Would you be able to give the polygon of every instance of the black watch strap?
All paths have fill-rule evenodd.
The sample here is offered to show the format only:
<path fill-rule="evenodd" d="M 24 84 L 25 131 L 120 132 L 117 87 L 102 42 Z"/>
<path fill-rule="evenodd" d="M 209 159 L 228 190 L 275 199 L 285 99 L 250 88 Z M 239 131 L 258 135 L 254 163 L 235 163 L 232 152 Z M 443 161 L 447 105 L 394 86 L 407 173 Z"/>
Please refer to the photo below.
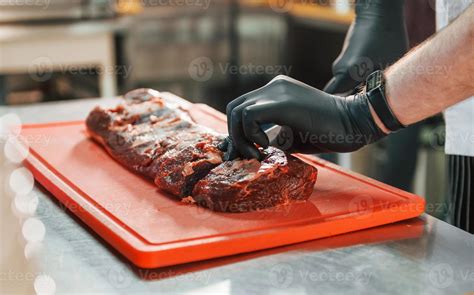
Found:
<path fill-rule="evenodd" d="M 366 94 L 369 101 L 375 112 L 387 129 L 391 131 L 396 131 L 405 127 L 396 117 L 391 110 L 386 99 L 385 94 L 385 83 L 382 71 L 376 71 L 368 76 L 367 80 L 366 89 Z"/>

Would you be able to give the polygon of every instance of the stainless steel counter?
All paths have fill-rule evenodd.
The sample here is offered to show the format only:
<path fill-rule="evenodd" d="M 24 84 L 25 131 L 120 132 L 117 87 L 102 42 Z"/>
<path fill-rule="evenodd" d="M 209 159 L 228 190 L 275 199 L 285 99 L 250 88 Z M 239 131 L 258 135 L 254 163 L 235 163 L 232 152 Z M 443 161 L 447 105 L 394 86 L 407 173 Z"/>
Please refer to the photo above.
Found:
<path fill-rule="evenodd" d="M 0 293 L 12 292 L 21 294 L 55 290 L 57 294 L 70 293 L 116 293 L 131 294 L 148 293 L 161 294 L 166 293 L 189 294 L 194 293 L 227 294 L 329 294 L 333 293 L 378 294 L 388 293 L 419 294 L 458 294 L 474 290 L 474 236 L 427 215 L 415 219 L 357 232 L 269 250 L 177 266 L 151 270 L 138 269 L 134 267 L 60 204 L 46 191 L 36 184 L 31 195 L 35 205 L 35 219 L 44 225 L 45 233 L 42 241 L 25 243 L 25 228 L 21 229 L 27 217 L 16 209 L 16 198 L 6 186 L 1 198 L 1 246 Z M 51 103 L 21 107 L 0 107 L 0 116 L 13 111 L 26 123 L 82 119 L 95 104 L 113 104 L 113 99 L 91 99 L 71 102 Z M 2 184 L 8 184 L 9 173 L 17 166 L 8 163 L 2 158 Z"/>

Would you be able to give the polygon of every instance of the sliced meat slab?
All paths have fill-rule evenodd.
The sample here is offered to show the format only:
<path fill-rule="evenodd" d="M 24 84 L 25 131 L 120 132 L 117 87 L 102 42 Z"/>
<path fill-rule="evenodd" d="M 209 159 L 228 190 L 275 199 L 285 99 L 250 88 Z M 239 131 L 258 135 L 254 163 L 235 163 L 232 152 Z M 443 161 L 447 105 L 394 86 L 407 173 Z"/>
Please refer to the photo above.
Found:
<path fill-rule="evenodd" d="M 224 140 L 225 136 L 214 132 L 195 123 L 186 111 L 179 106 L 161 98 L 158 91 L 147 89 L 137 89 L 126 94 L 122 103 L 115 108 L 105 109 L 98 107 L 92 110 L 86 121 L 87 129 L 92 138 L 104 147 L 110 155 L 124 166 L 155 182 L 158 188 L 188 202 L 192 201 L 216 211 L 229 212 L 246 212 L 286 204 L 291 201 L 308 199 L 313 190 L 317 175 L 317 169 L 278 149 L 270 147 L 262 151 L 265 156 L 263 161 L 239 159 L 223 162 L 223 154 L 218 147 Z"/>

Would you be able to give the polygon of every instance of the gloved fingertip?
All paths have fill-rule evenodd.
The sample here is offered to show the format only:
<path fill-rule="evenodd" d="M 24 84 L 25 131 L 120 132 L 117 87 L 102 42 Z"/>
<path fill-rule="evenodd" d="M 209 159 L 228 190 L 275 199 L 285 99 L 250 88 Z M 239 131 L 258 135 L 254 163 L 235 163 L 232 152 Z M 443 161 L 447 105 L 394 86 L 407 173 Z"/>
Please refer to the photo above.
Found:
<path fill-rule="evenodd" d="M 263 161 L 265 157 L 264 154 L 257 150 L 258 155 L 257 160 L 262 161 Z"/>
<path fill-rule="evenodd" d="M 228 150 L 229 142 L 228 137 L 226 138 L 221 142 L 217 145 L 217 147 L 220 151 L 225 152 Z"/>
<path fill-rule="evenodd" d="M 224 152 L 223 159 L 225 161 L 231 161 L 238 157 L 239 157 L 239 153 L 237 149 L 234 145 L 230 136 L 229 136 L 225 138 L 223 142 L 222 142 L 218 145 L 218 149 Z"/>
<path fill-rule="evenodd" d="M 239 157 L 240 156 L 239 152 L 236 147 L 232 144 L 232 142 L 230 138 L 229 138 L 225 141 L 227 141 L 227 148 L 224 154 L 223 160 L 226 161 L 231 161 Z"/>

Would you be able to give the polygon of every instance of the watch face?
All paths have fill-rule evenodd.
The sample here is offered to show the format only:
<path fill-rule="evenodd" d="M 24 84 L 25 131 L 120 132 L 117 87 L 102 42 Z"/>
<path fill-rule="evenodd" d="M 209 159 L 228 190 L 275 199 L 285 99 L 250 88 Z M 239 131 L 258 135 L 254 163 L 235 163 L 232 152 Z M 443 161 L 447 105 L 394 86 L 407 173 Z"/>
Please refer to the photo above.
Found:
<path fill-rule="evenodd" d="M 381 86 L 382 82 L 382 72 L 380 71 L 376 71 L 369 76 L 367 80 L 367 91 L 369 91 L 378 87 Z"/>

